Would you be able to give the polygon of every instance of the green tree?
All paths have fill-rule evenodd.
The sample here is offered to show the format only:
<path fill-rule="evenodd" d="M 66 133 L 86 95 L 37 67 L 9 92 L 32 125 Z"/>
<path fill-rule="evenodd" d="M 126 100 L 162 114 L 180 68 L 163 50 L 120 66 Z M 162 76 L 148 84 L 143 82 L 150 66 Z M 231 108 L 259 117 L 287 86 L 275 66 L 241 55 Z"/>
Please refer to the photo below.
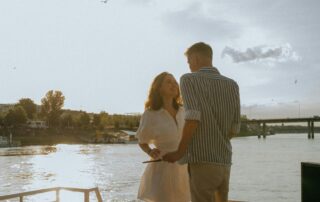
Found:
<path fill-rule="evenodd" d="M 20 105 L 24 109 L 27 114 L 27 117 L 30 119 L 32 119 L 34 114 L 36 113 L 37 106 L 36 105 L 30 98 L 24 98 L 20 99 L 17 105 Z"/>
<path fill-rule="evenodd" d="M 248 120 L 248 119 L 246 115 L 241 115 L 241 116 L 240 120 L 241 118 L 240 132 L 239 136 L 247 135 L 249 134 L 248 125 L 248 124 L 244 122 Z"/>
<path fill-rule="evenodd" d="M 24 109 L 20 106 L 16 106 L 12 109 L 10 109 L 6 116 L 4 118 L 4 122 L 6 126 L 11 126 L 15 127 L 19 125 L 24 124 L 27 122 L 27 115 Z"/>
<path fill-rule="evenodd" d="M 0 128 L 4 126 L 4 116 L 3 118 L 1 114 L 0 116 Z"/>
<path fill-rule="evenodd" d="M 67 128 L 73 127 L 74 126 L 74 122 L 73 118 L 71 114 L 70 114 L 63 116 L 61 119 L 61 123 L 62 127 Z"/>
<path fill-rule="evenodd" d="M 101 119 L 100 115 L 96 114 L 93 116 L 93 125 L 95 128 L 99 128 L 99 127 L 101 124 Z"/>
<path fill-rule="evenodd" d="M 134 127 L 138 128 L 140 124 L 140 119 L 137 119 L 135 122 Z"/>
<path fill-rule="evenodd" d="M 82 112 L 79 118 L 79 121 L 78 122 L 80 127 L 84 128 L 88 128 L 88 127 L 90 123 L 90 115 L 89 117 L 88 113 L 84 112 Z"/>
<path fill-rule="evenodd" d="M 57 126 L 59 122 L 59 119 L 62 113 L 62 107 L 64 106 L 64 102 L 65 98 L 62 93 L 61 91 L 57 91 L 49 90 L 46 95 L 41 101 L 42 105 L 41 106 L 41 113 L 46 119 L 50 128 L 52 126 Z"/>
<path fill-rule="evenodd" d="M 120 125 L 119 121 L 116 120 L 114 123 L 114 127 L 117 131 L 120 127 Z"/>
<path fill-rule="evenodd" d="M 112 121 L 111 118 L 111 117 L 107 112 L 103 111 L 101 111 L 99 115 L 100 117 L 100 118 L 101 125 L 107 126 L 105 125 L 110 125 Z"/>
<path fill-rule="evenodd" d="M 133 129 L 134 126 L 133 122 L 129 122 L 128 128 Z"/>
<path fill-rule="evenodd" d="M 244 121 L 248 120 L 247 116 L 245 115 L 241 115 L 240 119 Z"/>
<path fill-rule="evenodd" d="M 129 119 L 127 117 L 124 122 L 125 127 L 127 128 L 131 128 L 130 122 L 131 123 Z"/>

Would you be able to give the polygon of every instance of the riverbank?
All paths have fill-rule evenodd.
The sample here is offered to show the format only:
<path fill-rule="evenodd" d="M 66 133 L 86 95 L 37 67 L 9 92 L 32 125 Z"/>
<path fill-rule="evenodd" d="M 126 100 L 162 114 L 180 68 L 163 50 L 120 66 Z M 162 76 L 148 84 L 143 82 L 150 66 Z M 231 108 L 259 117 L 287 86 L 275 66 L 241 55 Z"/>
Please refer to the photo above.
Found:
<path fill-rule="evenodd" d="M 19 128 L 17 129 L 12 129 L 11 131 L 0 129 L 0 134 L 9 138 L 10 133 L 12 133 L 12 141 L 16 143 L 20 146 L 43 145 L 71 144 L 103 143 L 119 143 L 118 138 L 112 135 L 120 131 L 118 130 L 110 129 L 99 131 L 95 129 L 89 129 L 71 128 L 63 129 L 59 128 L 41 129 Z M 266 135 L 288 133 L 294 134 L 297 133 L 307 133 L 306 127 L 300 126 L 269 126 L 268 129 L 271 133 Z M 262 132 L 260 131 L 241 130 L 237 137 L 243 137 L 256 136 Z M 316 126 L 315 131 L 320 133 L 320 128 Z"/>
<path fill-rule="evenodd" d="M 44 145 L 70 144 L 89 144 L 87 143 L 103 144 L 131 143 L 137 142 L 134 137 L 135 133 L 132 128 L 128 129 L 126 128 L 122 130 L 120 129 L 117 130 L 112 128 L 101 130 L 97 130 L 92 128 L 86 129 L 75 128 L 63 129 L 59 128 L 41 129 L 20 128 L 3 131 L 5 130 L 0 130 L 0 135 L 7 139 L 11 139 L 10 143 L 18 143 L 19 146 Z M 13 138 L 8 138 L 11 136 Z"/>
<path fill-rule="evenodd" d="M 2 134 L 8 134 L 12 133 L 12 140 L 15 142 L 20 142 L 21 146 L 40 145 L 45 145 L 68 144 L 80 144 L 89 143 L 89 140 L 93 139 L 96 135 L 96 131 L 92 129 L 24 129 L 16 129 L 9 132 L 2 132 Z"/>
<path fill-rule="evenodd" d="M 308 127 L 304 126 L 292 125 L 285 126 L 269 125 L 266 127 L 267 135 L 282 134 L 308 134 Z M 246 127 L 244 127 L 244 128 L 240 130 L 240 133 L 236 136 L 239 137 L 257 136 L 258 134 L 262 135 L 262 132 L 263 134 L 262 128 L 254 129 L 253 131 L 252 129 L 250 130 Z M 315 133 L 320 133 L 320 127 L 315 127 L 314 130 Z"/>

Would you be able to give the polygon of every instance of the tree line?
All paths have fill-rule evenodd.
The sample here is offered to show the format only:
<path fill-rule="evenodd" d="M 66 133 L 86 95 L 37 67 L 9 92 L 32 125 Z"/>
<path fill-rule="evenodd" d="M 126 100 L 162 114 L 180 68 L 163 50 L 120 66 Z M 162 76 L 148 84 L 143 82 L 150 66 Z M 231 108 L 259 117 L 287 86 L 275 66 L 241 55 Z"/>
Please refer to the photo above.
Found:
<path fill-rule="evenodd" d="M 62 109 L 64 105 L 65 97 L 61 91 L 49 90 L 41 100 L 41 106 L 35 104 L 33 100 L 29 98 L 22 98 L 7 111 L 7 112 L 0 114 L 0 126 L 6 128 L 14 128 L 26 126 L 27 121 L 38 120 L 43 120 L 49 128 L 71 128 L 94 129 L 114 128 L 115 129 L 134 129 L 139 126 L 140 115 L 124 115 L 118 114 L 110 115 L 106 112 L 102 111 L 99 113 L 89 113 L 85 111 L 66 110 Z"/>

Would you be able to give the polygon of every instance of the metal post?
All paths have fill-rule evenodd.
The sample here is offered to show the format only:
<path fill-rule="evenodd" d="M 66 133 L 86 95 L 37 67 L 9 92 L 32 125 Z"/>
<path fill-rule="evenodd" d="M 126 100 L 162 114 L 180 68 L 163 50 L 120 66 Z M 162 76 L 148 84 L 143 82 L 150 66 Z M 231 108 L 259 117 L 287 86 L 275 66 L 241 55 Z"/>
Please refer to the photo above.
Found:
<path fill-rule="evenodd" d="M 89 192 L 87 191 L 85 191 L 84 196 L 84 202 L 89 202 Z"/>
<path fill-rule="evenodd" d="M 310 126 L 311 128 L 310 121 L 308 121 L 308 139 L 312 138 L 311 137 L 311 131 Z"/>
<path fill-rule="evenodd" d="M 56 192 L 56 202 L 60 202 L 60 189 L 57 189 Z"/>
<path fill-rule="evenodd" d="M 13 146 L 13 139 L 11 131 L 10 132 L 9 143 L 10 147 Z"/>
<path fill-rule="evenodd" d="M 98 200 L 98 202 L 102 202 L 102 198 L 98 188 L 95 189 L 96 196 Z"/>
<path fill-rule="evenodd" d="M 18 201 L 23 202 L 23 196 L 18 197 L 21 199 Z"/>
<path fill-rule="evenodd" d="M 312 120 L 311 125 L 311 138 L 314 139 L 314 122 Z"/>

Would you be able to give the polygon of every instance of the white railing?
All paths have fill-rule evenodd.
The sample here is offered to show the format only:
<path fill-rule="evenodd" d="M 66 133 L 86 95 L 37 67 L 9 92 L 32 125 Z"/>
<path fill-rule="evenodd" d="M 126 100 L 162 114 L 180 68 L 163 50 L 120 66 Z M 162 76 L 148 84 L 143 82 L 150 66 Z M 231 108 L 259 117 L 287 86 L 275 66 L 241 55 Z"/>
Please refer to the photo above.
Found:
<path fill-rule="evenodd" d="M 4 200 L 16 198 L 19 198 L 20 202 L 23 202 L 24 197 L 27 196 L 39 194 L 49 192 L 56 192 L 56 202 L 60 202 L 60 192 L 61 190 L 65 190 L 73 192 L 80 192 L 84 193 L 84 202 L 89 202 L 89 196 L 90 192 L 95 192 L 98 202 L 102 202 L 102 198 L 100 193 L 98 187 L 87 189 L 76 188 L 68 187 L 56 187 L 52 188 L 42 189 L 37 190 L 19 193 L 15 194 L 0 196 L 0 200 Z"/>

